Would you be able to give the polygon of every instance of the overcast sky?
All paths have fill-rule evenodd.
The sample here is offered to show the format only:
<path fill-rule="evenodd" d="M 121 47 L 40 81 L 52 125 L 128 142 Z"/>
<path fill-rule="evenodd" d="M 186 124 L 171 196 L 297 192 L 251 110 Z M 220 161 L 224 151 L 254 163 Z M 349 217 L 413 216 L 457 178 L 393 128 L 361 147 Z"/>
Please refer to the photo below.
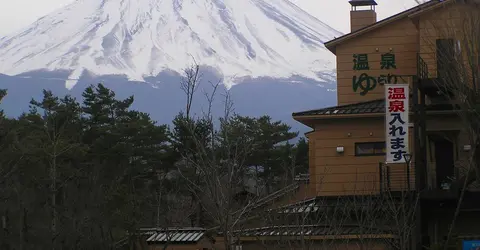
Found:
<path fill-rule="evenodd" d="M 0 0 L 0 36 L 4 36 L 16 30 L 26 26 L 43 16 L 46 15 L 54 10 L 74 1 L 75 0 Z M 348 33 L 350 28 L 349 17 L 350 6 L 347 0 L 290 0 L 311 14 L 334 28 L 344 33 Z M 377 0 L 378 5 L 377 10 L 379 20 L 397 13 L 415 5 L 415 0 Z M 238 0 L 242 2 L 247 0 Z"/>

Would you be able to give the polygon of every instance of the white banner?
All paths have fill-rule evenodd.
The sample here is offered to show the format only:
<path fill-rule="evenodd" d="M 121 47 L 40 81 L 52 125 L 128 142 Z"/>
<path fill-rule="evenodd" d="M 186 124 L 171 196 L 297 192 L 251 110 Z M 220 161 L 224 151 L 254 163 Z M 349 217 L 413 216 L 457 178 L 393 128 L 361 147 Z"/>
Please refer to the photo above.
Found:
<path fill-rule="evenodd" d="M 409 84 L 385 84 L 385 112 L 386 146 L 386 163 L 405 163 L 404 155 L 409 152 L 409 101 Z"/>

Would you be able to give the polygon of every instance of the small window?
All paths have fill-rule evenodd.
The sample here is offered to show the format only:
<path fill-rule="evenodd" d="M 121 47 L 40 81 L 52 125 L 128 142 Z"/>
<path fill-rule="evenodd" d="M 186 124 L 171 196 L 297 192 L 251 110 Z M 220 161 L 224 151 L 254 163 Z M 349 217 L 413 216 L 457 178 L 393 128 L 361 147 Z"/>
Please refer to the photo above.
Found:
<path fill-rule="evenodd" d="M 368 156 L 385 155 L 386 153 L 386 146 L 385 142 L 367 142 L 365 143 L 355 143 L 355 155 L 358 156 Z"/>

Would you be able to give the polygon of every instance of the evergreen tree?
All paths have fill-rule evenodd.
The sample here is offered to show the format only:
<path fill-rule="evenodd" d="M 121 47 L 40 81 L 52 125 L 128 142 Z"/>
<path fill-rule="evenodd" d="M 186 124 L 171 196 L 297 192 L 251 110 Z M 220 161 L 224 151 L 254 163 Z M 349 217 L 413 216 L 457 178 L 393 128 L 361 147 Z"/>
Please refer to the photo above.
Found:
<path fill-rule="evenodd" d="M 298 133 L 290 131 L 291 127 L 280 121 L 274 121 L 268 116 L 262 116 L 254 120 L 253 124 L 254 149 L 252 156 L 252 162 L 256 167 L 261 169 L 258 173 L 259 178 L 263 181 L 267 193 L 271 193 L 276 187 L 279 182 L 279 177 L 284 176 L 285 174 L 285 167 L 282 167 L 281 151 L 284 150 L 285 144 L 290 140 L 296 137 Z"/>
<path fill-rule="evenodd" d="M 287 142 L 296 136 L 286 124 L 266 116 L 257 118 L 235 115 L 219 120 L 219 126 L 215 129 L 211 117 L 197 118 L 181 113 L 174 118 L 172 128 L 157 124 L 146 114 L 132 109 L 134 98 L 117 99 L 114 92 L 100 84 L 85 89 L 81 103 L 70 96 L 58 97 L 49 91 L 44 91 L 42 100 L 31 100 L 29 111 L 16 118 L 7 118 L 0 109 L 0 197 L 3 203 L 0 207 L 0 249 L 110 249 L 128 233 L 141 227 L 200 226 L 222 225 L 224 229 L 231 227 L 231 213 L 250 203 L 239 204 L 234 197 L 245 188 L 245 179 L 258 178 L 271 191 L 291 179 L 292 174 L 308 169 L 307 158 L 308 146 L 303 139 L 293 146 Z M 6 94 L 6 90 L 0 90 L 0 101 Z"/>
<path fill-rule="evenodd" d="M 305 174 L 308 173 L 309 168 L 308 161 L 308 153 L 309 149 L 307 140 L 303 137 L 301 137 L 295 146 L 295 152 L 294 150 L 295 156 L 295 160 L 297 168 L 298 168 L 296 172 L 301 174 Z"/>

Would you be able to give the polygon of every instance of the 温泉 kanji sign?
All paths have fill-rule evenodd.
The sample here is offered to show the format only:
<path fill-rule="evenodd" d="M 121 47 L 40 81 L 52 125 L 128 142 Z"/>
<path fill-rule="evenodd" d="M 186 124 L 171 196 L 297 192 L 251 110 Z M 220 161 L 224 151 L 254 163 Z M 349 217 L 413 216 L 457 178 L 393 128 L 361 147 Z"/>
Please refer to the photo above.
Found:
<path fill-rule="evenodd" d="M 386 163 L 405 163 L 404 153 L 405 154 L 409 152 L 408 133 L 409 135 L 409 88 L 408 84 L 386 84 L 385 87 L 386 113 L 386 121 L 385 125 L 386 131 Z"/>

